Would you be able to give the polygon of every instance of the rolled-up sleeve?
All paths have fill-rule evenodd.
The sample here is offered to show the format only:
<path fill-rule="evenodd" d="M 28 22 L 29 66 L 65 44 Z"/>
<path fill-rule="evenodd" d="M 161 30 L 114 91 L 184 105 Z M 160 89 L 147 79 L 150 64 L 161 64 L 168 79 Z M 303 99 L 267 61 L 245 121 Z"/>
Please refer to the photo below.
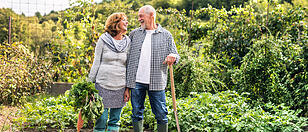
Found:
<path fill-rule="evenodd" d="M 168 47 L 169 55 L 176 57 L 175 65 L 176 64 L 179 62 L 180 58 L 179 54 L 178 54 L 176 46 L 173 38 L 171 34 L 170 35 L 168 38 Z"/>

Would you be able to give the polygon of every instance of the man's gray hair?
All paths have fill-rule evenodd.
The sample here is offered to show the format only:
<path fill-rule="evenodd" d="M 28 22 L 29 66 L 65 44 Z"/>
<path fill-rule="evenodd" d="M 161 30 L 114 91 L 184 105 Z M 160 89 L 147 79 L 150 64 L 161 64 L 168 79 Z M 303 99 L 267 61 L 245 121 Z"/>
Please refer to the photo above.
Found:
<path fill-rule="evenodd" d="M 151 14 L 149 13 L 153 12 L 154 18 L 155 21 L 156 19 L 156 10 L 154 9 L 155 8 L 150 5 L 146 5 L 142 7 L 139 9 L 144 9 L 144 12 L 147 14 Z"/>

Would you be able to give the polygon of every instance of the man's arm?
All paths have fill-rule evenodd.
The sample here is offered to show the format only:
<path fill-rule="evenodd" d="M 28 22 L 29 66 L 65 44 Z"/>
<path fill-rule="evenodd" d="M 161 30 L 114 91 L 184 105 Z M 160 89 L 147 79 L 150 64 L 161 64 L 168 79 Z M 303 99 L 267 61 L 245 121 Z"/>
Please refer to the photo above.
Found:
<path fill-rule="evenodd" d="M 130 47 L 129 45 L 129 50 L 127 55 L 126 66 L 126 90 L 129 89 L 130 89 L 127 84 L 127 83 L 130 78 L 128 75 L 129 75 L 128 72 L 128 65 L 131 63 L 129 62 L 131 57 L 130 58 L 131 54 L 130 55 L 132 46 L 133 38 L 133 37 L 135 33 L 136 29 L 134 30 L 133 30 L 129 33 L 129 37 L 131 40 Z"/>
<path fill-rule="evenodd" d="M 175 64 L 177 64 L 179 61 L 180 57 L 177 51 L 176 44 L 175 46 L 174 40 L 171 34 L 170 35 L 167 40 L 168 42 L 168 50 L 169 54 L 166 58 L 164 62 L 164 64 L 166 64 L 170 65 L 174 63 Z"/>

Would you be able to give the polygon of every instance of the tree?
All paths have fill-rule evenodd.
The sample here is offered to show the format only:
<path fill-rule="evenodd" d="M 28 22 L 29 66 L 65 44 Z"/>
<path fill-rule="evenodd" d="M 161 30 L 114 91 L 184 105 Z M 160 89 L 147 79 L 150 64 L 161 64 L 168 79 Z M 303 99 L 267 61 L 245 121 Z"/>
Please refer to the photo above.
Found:
<path fill-rule="evenodd" d="M 176 7 L 179 2 L 179 0 L 153 0 L 149 3 L 155 7 L 153 8 L 157 8 L 155 9 L 162 7 L 160 8 L 166 9 L 172 7 L 172 8 Z"/>
<path fill-rule="evenodd" d="M 54 10 L 51 10 L 49 14 L 56 13 Z"/>
<path fill-rule="evenodd" d="M 0 43 L 2 43 L 7 42 L 8 38 L 9 22 L 9 18 L 11 15 L 11 38 L 12 42 L 18 41 L 22 41 L 26 39 L 27 33 L 27 27 L 24 23 L 26 22 L 21 20 L 21 18 L 24 18 L 24 16 L 16 14 L 12 9 L 6 8 L 0 8 Z"/>
<path fill-rule="evenodd" d="M 35 16 L 39 18 L 39 20 L 42 16 L 40 12 L 35 12 Z"/>
<path fill-rule="evenodd" d="M 224 7 L 225 8 L 228 10 L 230 10 L 232 6 L 236 6 L 237 7 L 243 5 L 245 5 L 243 4 L 249 0 L 235 0 L 229 1 L 231 0 L 182 0 L 177 8 L 178 9 L 186 9 L 184 10 L 188 11 L 192 9 L 192 1 L 193 1 L 194 5 L 193 4 L 194 9 L 207 8 L 209 4 L 210 5 L 211 5 L 215 8 L 220 9 Z"/>

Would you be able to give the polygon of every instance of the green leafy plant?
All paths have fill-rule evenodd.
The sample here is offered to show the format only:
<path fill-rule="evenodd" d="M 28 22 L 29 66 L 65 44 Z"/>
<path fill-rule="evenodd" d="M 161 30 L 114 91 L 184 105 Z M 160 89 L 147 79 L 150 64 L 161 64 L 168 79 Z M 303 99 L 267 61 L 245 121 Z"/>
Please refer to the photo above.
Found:
<path fill-rule="evenodd" d="M 174 72 L 175 77 L 174 75 L 176 89 L 176 93 L 177 97 L 186 97 L 190 95 L 190 92 L 208 92 L 215 93 L 219 91 L 225 90 L 225 84 L 221 81 L 219 79 L 215 74 L 219 73 L 220 69 L 219 68 L 222 64 L 220 63 L 216 60 L 209 57 L 204 54 L 203 53 L 205 49 L 203 48 L 198 49 L 199 47 L 199 46 L 194 46 L 190 48 L 187 48 L 187 47 L 179 49 L 179 54 L 181 55 L 181 59 L 179 64 L 175 65 Z M 166 90 L 170 90 L 170 80 L 168 83 L 168 89 Z M 200 44 L 200 47 L 205 45 L 206 44 Z"/>
<path fill-rule="evenodd" d="M 70 128 L 76 128 L 78 116 L 78 112 L 81 110 L 82 114 L 82 118 L 85 122 L 84 127 L 87 128 L 92 128 L 97 118 L 100 117 L 103 112 L 102 98 L 98 95 L 97 91 L 94 86 L 92 82 L 81 82 L 73 85 L 71 90 L 66 91 L 64 95 L 60 95 L 57 97 L 44 97 L 42 100 L 42 97 L 35 99 L 28 99 L 29 103 L 24 104 L 23 109 L 17 114 L 21 116 L 16 120 L 17 124 L 16 125 L 18 129 L 23 130 L 46 130 L 52 128 L 62 130 Z"/>
<path fill-rule="evenodd" d="M 307 79 L 308 73 L 305 67 L 306 64 L 304 50 L 306 46 L 301 44 L 300 45 L 294 44 L 290 41 L 282 40 L 271 37 L 258 41 L 256 41 L 254 45 L 250 50 L 250 51 L 244 58 L 242 66 L 238 72 L 233 74 L 233 80 L 236 85 L 238 90 L 242 92 L 247 92 L 251 93 L 250 98 L 255 102 L 271 102 L 277 104 L 283 103 L 290 107 L 294 109 L 302 109 L 303 111 L 302 115 L 307 117 L 308 103 L 306 98 L 308 95 Z"/>
<path fill-rule="evenodd" d="M 95 14 L 96 6 L 92 4 L 87 0 L 78 0 L 73 3 L 75 7 L 68 9 L 61 14 L 58 19 L 56 31 L 57 35 L 56 39 L 53 40 L 50 49 L 52 56 L 52 60 L 55 65 L 53 67 L 53 81 L 72 82 L 77 82 L 85 77 L 89 71 L 90 68 L 93 61 L 95 43 L 99 36 L 97 30 L 104 28 L 100 23 L 97 23 L 98 19 L 95 19 Z"/>
<path fill-rule="evenodd" d="M 302 117 L 298 117 L 300 110 L 297 111 L 291 110 L 287 107 L 283 105 L 275 105 L 271 103 L 268 103 L 263 106 L 252 107 L 249 103 L 248 93 L 239 94 L 234 91 L 223 91 L 216 94 L 206 93 L 192 93 L 189 97 L 177 99 L 177 110 L 180 126 L 182 131 L 263 131 L 267 132 L 276 131 L 284 131 L 288 132 L 299 131 L 303 131 L 303 127 L 308 126 L 307 122 L 308 118 Z M 151 108 L 148 100 L 145 101 L 145 115 L 144 119 L 145 123 L 144 125 L 146 129 L 155 130 L 156 128 L 155 117 L 151 112 Z M 170 92 L 166 92 L 167 98 L 166 97 L 167 102 L 169 125 L 169 131 L 176 131 L 176 124 L 173 112 L 172 99 L 170 96 Z M 131 128 L 131 105 L 128 105 L 123 108 L 123 112 L 121 118 L 121 129 L 126 129 Z"/>
<path fill-rule="evenodd" d="M 93 83 L 89 82 L 81 82 L 73 85 L 71 90 L 69 92 L 70 97 L 69 99 L 73 102 L 72 105 L 77 111 L 81 110 L 82 118 L 83 121 L 84 119 L 84 122 L 88 122 L 90 124 L 87 124 L 88 126 L 95 122 L 102 114 L 103 112 L 103 106 L 102 99 L 98 94 L 98 90 L 96 90 Z"/>
<path fill-rule="evenodd" d="M 36 130 L 45 131 L 48 129 L 52 129 L 63 130 L 69 128 L 74 128 L 74 127 L 77 122 L 77 113 L 72 105 L 72 102 L 69 101 L 69 93 L 67 92 L 66 91 L 65 95 L 61 95 L 57 97 L 46 97 L 34 99 L 33 100 L 23 105 L 22 109 L 20 109 L 19 113 L 17 113 L 18 117 L 15 124 L 18 129 L 23 131 L 24 130 L 32 131 Z"/>

